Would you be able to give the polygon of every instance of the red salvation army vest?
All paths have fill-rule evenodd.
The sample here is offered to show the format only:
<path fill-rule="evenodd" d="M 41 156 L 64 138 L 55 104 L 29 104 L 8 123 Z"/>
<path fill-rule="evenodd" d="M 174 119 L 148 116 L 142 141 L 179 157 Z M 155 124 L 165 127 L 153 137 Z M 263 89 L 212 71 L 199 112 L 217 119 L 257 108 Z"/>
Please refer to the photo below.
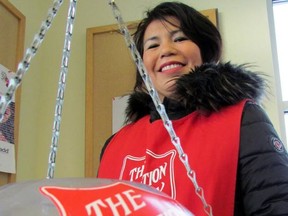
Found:
<path fill-rule="evenodd" d="M 180 160 L 177 151 L 171 142 L 170 137 L 163 125 L 162 120 L 157 120 L 151 123 L 148 116 L 146 116 L 136 122 L 123 127 L 119 132 L 117 132 L 108 145 L 102 158 L 98 173 L 99 178 L 119 179 L 139 182 L 153 187 L 169 195 L 175 199 L 197 216 L 206 215 L 201 200 L 195 193 L 195 189 L 191 181 L 187 176 L 185 167 Z M 194 112 L 180 119 L 172 121 L 175 132 L 180 139 L 183 150 L 188 156 L 190 166 L 196 173 L 196 177 L 199 187 L 203 188 L 206 201 L 212 206 L 213 216 L 231 216 L 234 212 L 234 207 L 236 180 L 240 137 L 240 131 L 242 111 L 246 101 L 243 101 L 235 105 L 224 108 L 207 116 Z"/>

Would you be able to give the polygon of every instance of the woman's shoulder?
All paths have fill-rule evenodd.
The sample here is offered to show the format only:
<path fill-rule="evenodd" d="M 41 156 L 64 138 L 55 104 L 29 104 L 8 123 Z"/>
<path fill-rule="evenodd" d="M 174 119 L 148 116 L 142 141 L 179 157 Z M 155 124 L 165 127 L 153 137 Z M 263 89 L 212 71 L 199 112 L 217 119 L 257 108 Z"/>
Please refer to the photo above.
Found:
<path fill-rule="evenodd" d="M 264 123 L 270 124 L 272 125 L 271 121 L 268 116 L 265 110 L 258 104 L 252 101 L 247 101 L 244 107 L 242 117 L 242 126 L 249 125 L 255 123 L 266 122 Z"/>
<path fill-rule="evenodd" d="M 243 111 L 240 136 L 240 147 L 238 169 L 238 189 L 241 190 L 241 201 L 244 205 L 245 212 L 250 215 L 258 211 L 266 215 L 287 215 L 288 209 L 286 200 L 288 200 L 288 192 L 287 188 L 288 184 L 288 155 L 284 145 L 278 135 L 264 109 L 259 105 L 252 102 L 247 102 Z"/>
<path fill-rule="evenodd" d="M 260 154 L 264 152 L 268 152 L 272 151 L 273 153 L 275 147 L 274 143 L 277 141 L 279 144 L 283 145 L 275 128 L 273 124 L 264 109 L 259 105 L 253 102 L 249 101 L 245 105 L 242 115 L 241 127 L 240 136 L 240 157 L 244 157 L 246 155 L 256 154 Z"/>

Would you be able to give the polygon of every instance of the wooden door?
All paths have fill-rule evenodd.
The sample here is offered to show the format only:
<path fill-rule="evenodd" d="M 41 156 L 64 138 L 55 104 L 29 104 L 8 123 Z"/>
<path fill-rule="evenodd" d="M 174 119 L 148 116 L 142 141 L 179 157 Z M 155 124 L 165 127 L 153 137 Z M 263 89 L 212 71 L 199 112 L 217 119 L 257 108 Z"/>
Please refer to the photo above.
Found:
<path fill-rule="evenodd" d="M 108 26 L 91 28 L 87 30 L 87 50 L 86 95 L 86 136 L 85 175 L 87 177 L 95 177 L 96 175 L 99 162 L 99 157 L 101 149 L 107 138 L 111 137 L 112 131 L 112 101 L 114 97 L 122 96 L 128 93 L 133 89 L 136 73 L 136 68 L 130 56 L 130 54 L 123 37 L 119 32 L 117 24 Z M 136 28 L 136 23 L 130 23 L 128 28 L 132 31 Z"/>
<path fill-rule="evenodd" d="M 24 43 L 25 19 L 24 15 L 19 11 L 7 0 L 0 0 L 0 64 L 9 69 L 15 72 L 20 61 L 23 55 Z M 20 97 L 21 92 L 20 88 L 17 89 L 15 100 L 15 105 L 14 136 L 16 160 L 17 160 L 18 134 L 19 121 Z M 16 174 L 13 174 L 0 172 L 0 185 L 15 182 L 16 178 Z"/>

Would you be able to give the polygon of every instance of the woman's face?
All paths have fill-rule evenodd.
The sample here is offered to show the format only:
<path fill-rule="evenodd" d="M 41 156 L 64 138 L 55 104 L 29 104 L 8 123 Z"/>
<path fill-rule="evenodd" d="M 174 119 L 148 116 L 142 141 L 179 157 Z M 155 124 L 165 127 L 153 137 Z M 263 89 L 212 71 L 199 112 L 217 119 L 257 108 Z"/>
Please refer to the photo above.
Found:
<path fill-rule="evenodd" d="M 184 34 L 178 26 L 180 26 L 179 21 L 172 17 L 168 17 L 168 21 L 173 24 L 159 20 L 155 20 L 150 23 L 147 28 L 144 35 L 143 50 L 143 62 L 152 81 L 162 101 L 164 97 L 169 97 L 173 91 L 175 82 L 181 75 L 188 73 L 197 66 L 201 65 L 202 63 L 201 53 L 199 47 Z"/>

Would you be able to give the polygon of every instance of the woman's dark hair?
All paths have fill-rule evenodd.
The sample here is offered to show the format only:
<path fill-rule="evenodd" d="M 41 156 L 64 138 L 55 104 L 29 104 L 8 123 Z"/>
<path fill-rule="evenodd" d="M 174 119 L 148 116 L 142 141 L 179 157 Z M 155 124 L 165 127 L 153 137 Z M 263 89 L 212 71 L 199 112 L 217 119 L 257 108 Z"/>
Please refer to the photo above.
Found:
<path fill-rule="evenodd" d="M 146 17 L 140 22 L 136 31 L 134 34 L 134 40 L 137 48 L 141 56 L 143 57 L 143 40 L 145 32 L 148 26 L 152 21 L 157 20 L 162 20 L 168 22 L 167 18 L 172 16 L 179 20 L 180 24 L 180 28 L 188 38 L 198 45 L 200 50 L 203 63 L 210 62 L 218 62 L 221 56 L 222 46 L 222 41 L 221 36 L 216 26 L 207 18 L 199 12 L 193 8 L 189 6 L 179 2 L 165 2 L 160 4 L 153 9 L 146 12 Z M 141 77 L 139 73 L 137 73 L 136 78 L 136 82 L 134 88 L 134 90 L 141 88 L 143 82 Z"/>

